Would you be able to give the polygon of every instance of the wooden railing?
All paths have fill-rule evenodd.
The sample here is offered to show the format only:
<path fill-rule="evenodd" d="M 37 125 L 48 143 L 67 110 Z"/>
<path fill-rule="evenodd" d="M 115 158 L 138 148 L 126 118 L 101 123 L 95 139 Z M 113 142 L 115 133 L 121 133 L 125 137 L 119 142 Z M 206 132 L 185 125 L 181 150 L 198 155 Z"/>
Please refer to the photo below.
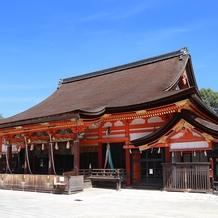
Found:
<path fill-rule="evenodd" d="M 84 179 L 89 179 L 92 181 L 101 181 L 99 182 L 107 181 L 116 182 L 116 186 L 117 190 L 120 190 L 121 188 L 121 184 L 122 182 L 127 180 L 129 176 L 126 170 L 127 169 L 81 169 L 79 174 L 84 176 Z"/>
<path fill-rule="evenodd" d="M 209 170 L 210 163 L 206 162 L 202 163 L 177 163 L 173 164 L 165 163 L 163 165 L 163 180 L 164 190 L 175 191 L 187 191 L 206 192 L 211 192 L 210 175 L 210 168 Z"/>
<path fill-rule="evenodd" d="M 17 174 L 0 174 L 0 189 L 5 189 L 18 190 L 27 191 L 46 192 L 55 193 L 60 192 L 64 193 L 69 194 L 72 192 L 83 190 L 83 176 L 67 176 L 49 175 Z"/>

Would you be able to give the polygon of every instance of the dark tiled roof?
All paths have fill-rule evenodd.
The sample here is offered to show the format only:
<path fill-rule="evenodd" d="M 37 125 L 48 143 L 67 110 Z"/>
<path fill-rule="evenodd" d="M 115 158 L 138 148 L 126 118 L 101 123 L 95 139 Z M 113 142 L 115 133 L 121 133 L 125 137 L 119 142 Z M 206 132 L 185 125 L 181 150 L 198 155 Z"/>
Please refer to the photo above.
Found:
<path fill-rule="evenodd" d="M 188 53 L 188 51 L 186 47 L 176 51 L 149 58 L 134 62 L 122 65 L 115 67 L 102 70 L 86 74 L 68 78 L 62 80 L 62 83 L 74 82 L 80 80 L 87 79 L 89 78 L 103 75 L 116 72 L 119 71 L 125 70 L 136 67 L 157 62 L 171 58 L 180 56 L 180 59 L 182 59 L 184 55 Z"/>
<path fill-rule="evenodd" d="M 179 79 L 183 72 L 188 62 L 190 62 L 190 57 L 185 49 L 178 51 L 132 63 L 92 73 L 86 74 L 81 76 L 64 79 L 59 88 L 49 97 L 40 103 L 29 109 L 21 113 L 6 119 L 3 119 L 0 123 L 4 123 L 15 122 L 48 117 L 77 112 L 88 115 L 95 115 L 103 113 L 107 110 L 127 110 L 133 106 L 138 106 L 142 104 L 146 104 L 165 98 L 176 95 L 182 91 L 168 91 Z M 196 84 L 190 84 L 194 86 Z"/>

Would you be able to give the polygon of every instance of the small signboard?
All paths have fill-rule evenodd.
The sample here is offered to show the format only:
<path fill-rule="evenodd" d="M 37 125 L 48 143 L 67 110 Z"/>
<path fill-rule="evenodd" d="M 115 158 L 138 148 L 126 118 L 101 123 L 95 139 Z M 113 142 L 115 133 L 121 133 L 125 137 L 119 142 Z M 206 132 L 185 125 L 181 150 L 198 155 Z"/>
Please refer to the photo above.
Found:
<path fill-rule="evenodd" d="M 60 177 L 59 180 L 60 182 L 64 182 L 64 177 Z"/>
<path fill-rule="evenodd" d="M 149 174 L 153 174 L 153 169 L 149 169 Z"/>

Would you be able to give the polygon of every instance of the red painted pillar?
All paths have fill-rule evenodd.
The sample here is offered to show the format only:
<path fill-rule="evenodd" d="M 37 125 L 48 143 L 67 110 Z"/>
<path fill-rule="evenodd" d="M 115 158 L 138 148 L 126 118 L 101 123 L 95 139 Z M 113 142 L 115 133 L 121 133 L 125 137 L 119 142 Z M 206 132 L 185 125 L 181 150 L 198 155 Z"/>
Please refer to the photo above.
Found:
<path fill-rule="evenodd" d="M 48 156 L 49 160 L 48 165 L 48 174 L 50 175 L 54 175 L 55 173 L 55 171 L 54 166 L 55 168 L 54 163 L 54 148 L 53 143 L 49 143 Z"/>
<path fill-rule="evenodd" d="M 99 169 L 103 168 L 102 161 L 102 142 L 99 142 L 98 145 L 98 167 Z"/>
<path fill-rule="evenodd" d="M 6 151 L 6 173 L 12 173 L 12 145 L 6 145 L 7 150 Z"/>
<path fill-rule="evenodd" d="M 169 150 L 169 147 L 165 147 L 165 163 L 171 163 L 171 158 Z"/>

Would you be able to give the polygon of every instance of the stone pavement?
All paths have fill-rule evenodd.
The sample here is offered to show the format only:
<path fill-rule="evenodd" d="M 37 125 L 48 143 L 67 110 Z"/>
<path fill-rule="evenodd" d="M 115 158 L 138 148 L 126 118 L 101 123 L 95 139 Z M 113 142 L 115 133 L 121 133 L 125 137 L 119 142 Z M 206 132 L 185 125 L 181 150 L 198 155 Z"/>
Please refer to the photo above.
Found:
<path fill-rule="evenodd" d="M 218 196 L 211 194 L 172 192 L 134 189 L 128 188 L 117 191 L 114 189 L 92 188 L 88 188 L 83 191 L 70 195 L 62 195 L 46 193 L 26 192 L 22 191 L 0 190 L 0 209 L 1 207 L 0 217 L 6 218 L 17 217 L 23 218 L 28 217 L 75 217 L 79 218 L 88 217 L 94 218 L 95 217 L 117 218 L 124 217 L 146 217 L 150 218 L 171 217 L 185 217 L 190 218 L 194 217 L 199 218 L 211 218 L 218 217 Z"/>

